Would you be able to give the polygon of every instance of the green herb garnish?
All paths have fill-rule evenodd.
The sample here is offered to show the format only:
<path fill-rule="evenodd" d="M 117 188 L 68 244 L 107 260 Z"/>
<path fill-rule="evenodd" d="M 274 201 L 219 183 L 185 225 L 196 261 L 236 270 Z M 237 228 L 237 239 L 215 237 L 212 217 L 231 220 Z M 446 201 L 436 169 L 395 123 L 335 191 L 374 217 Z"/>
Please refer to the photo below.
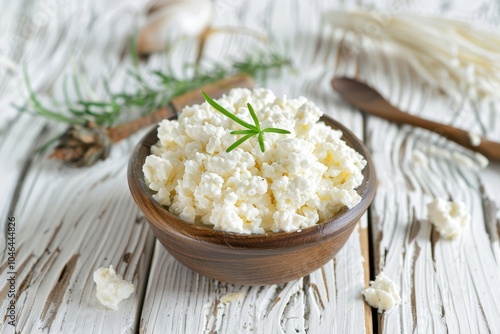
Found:
<path fill-rule="evenodd" d="M 204 92 L 202 92 L 203 95 L 207 103 L 208 103 L 215 109 L 220 112 L 227 117 L 246 128 L 248 130 L 239 130 L 231 131 L 230 134 L 237 135 L 245 135 L 236 141 L 230 146 L 227 148 L 226 152 L 229 152 L 233 150 L 244 142 L 252 137 L 257 135 L 260 148 L 263 153 L 265 149 L 263 134 L 267 132 L 267 133 L 290 134 L 288 130 L 277 128 L 267 128 L 261 129 L 259 121 L 257 116 L 251 104 L 247 103 L 248 110 L 255 124 L 255 125 L 246 122 L 220 105 L 212 99 Z"/>

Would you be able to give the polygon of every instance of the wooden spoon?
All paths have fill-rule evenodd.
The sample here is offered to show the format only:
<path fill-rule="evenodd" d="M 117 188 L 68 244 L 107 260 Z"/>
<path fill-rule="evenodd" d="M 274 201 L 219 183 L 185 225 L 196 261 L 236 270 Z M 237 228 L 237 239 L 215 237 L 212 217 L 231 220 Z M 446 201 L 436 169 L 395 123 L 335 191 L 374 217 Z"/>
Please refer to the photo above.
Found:
<path fill-rule="evenodd" d="M 401 124 L 407 124 L 426 129 L 437 133 L 467 148 L 480 153 L 489 159 L 495 161 L 500 161 L 500 143 L 491 141 L 481 136 L 481 143 L 477 146 L 473 146 L 468 132 L 458 128 L 421 118 L 402 111 L 393 106 L 387 101 L 376 91 L 372 88 L 360 82 L 353 79 L 343 77 L 332 79 L 332 87 L 346 100 L 361 110 L 367 113 Z"/>

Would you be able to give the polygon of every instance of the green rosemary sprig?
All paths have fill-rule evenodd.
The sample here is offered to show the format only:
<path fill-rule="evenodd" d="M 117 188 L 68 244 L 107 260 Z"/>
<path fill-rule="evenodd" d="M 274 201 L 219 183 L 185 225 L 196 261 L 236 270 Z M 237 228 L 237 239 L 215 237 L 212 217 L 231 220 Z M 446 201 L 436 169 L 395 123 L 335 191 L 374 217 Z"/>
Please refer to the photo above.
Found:
<path fill-rule="evenodd" d="M 25 70 L 25 79 L 29 94 L 29 108 L 23 107 L 17 107 L 23 111 L 28 110 L 39 116 L 72 125 L 78 124 L 82 125 L 89 121 L 101 126 L 111 126 L 116 124 L 121 116 L 123 110 L 128 109 L 139 108 L 143 114 L 147 114 L 166 105 L 174 98 L 187 92 L 229 76 L 240 73 L 249 75 L 259 80 L 265 80 L 272 71 L 279 71 L 292 65 L 289 58 L 281 54 L 271 51 L 266 52 L 259 52 L 248 55 L 242 60 L 233 62 L 230 66 L 224 66 L 218 63 L 212 64 L 209 70 L 204 70 L 195 65 L 185 65 L 193 68 L 192 75 L 183 77 L 176 76 L 171 69 L 165 71 L 155 70 L 148 73 L 154 80 L 148 80 L 136 69 L 126 72 L 135 82 L 136 89 L 132 92 L 126 92 L 112 93 L 105 81 L 107 98 L 99 101 L 85 99 L 83 95 L 79 80 L 75 75 L 71 81 L 74 91 L 78 93 L 77 101 L 71 101 L 68 96 L 68 80 L 64 80 L 63 86 L 64 102 L 59 108 L 50 108 L 43 105 L 32 89 L 28 75 Z"/>
<path fill-rule="evenodd" d="M 246 128 L 248 130 L 239 130 L 231 131 L 230 134 L 237 135 L 244 135 L 227 148 L 226 152 L 230 152 L 252 137 L 257 135 L 260 148 L 263 153 L 265 149 L 263 133 L 268 133 L 289 134 L 291 133 L 287 130 L 272 127 L 261 129 L 259 120 L 251 104 L 247 103 L 248 110 L 253 120 L 255 125 L 248 123 L 226 109 L 212 99 L 204 92 L 202 92 L 203 95 L 207 103 L 208 103 L 215 109 L 220 112 L 227 117 Z"/>
<path fill-rule="evenodd" d="M 247 74 L 259 80 L 267 78 L 270 71 L 275 72 L 291 66 L 290 60 L 283 55 L 273 52 L 253 52 L 240 61 L 233 62 L 228 66 L 224 66 L 219 63 L 214 63 L 207 70 L 196 65 L 186 64 L 184 73 L 178 77 L 170 67 L 165 71 L 151 71 L 144 77 L 138 67 L 137 55 L 134 49 L 135 43 L 133 43 L 131 52 L 134 68 L 127 73 L 135 82 L 134 91 L 113 93 L 110 89 L 108 83 L 104 81 L 106 97 L 101 100 L 96 100 L 84 77 L 72 76 L 71 80 L 65 79 L 63 83 L 64 102 L 53 101 L 53 107 L 46 107 L 33 90 L 26 69 L 24 73 L 27 87 L 29 92 L 28 105 L 24 107 L 16 107 L 21 111 L 28 111 L 38 116 L 64 123 L 69 126 L 66 131 L 44 145 L 42 144 L 38 152 L 43 152 L 53 143 L 57 141 L 57 145 L 49 156 L 72 166 L 90 166 L 100 160 L 106 159 L 113 144 L 147 125 L 158 121 L 158 117 L 164 115 L 164 109 L 175 97 L 198 88 L 238 74 Z M 133 119 L 126 119 L 124 111 L 139 109 L 146 116 Z M 72 101 L 69 97 L 68 89 L 70 86 L 76 94 L 78 99 Z M 257 133 L 263 150 L 263 131 Z M 253 136 L 248 134 L 246 140 Z"/>

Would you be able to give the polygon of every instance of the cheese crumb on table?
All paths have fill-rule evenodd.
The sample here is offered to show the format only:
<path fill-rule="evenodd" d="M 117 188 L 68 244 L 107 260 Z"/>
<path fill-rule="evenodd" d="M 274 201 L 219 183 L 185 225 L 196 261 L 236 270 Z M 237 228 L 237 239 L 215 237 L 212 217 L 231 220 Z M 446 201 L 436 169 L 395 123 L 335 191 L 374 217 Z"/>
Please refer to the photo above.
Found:
<path fill-rule="evenodd" d="M 112 265 L 108 267 L 110 269 L 102 267 L 96 270 L 93 275 L 96 286 L 96 296 L 100 303 L 109 308 L 114 310 L 118 310 L 118 304 L 123 300 L 129 297 L 133 293 L 135 289 L 133 284 L 123 280 L 121 276 L 117 275 Z"/>
<path fill-rule="evenodd" d="M 398 289 L 396 284 L 382 272 L 376 276 L 375 281 L 370 281 L 370 286 L 362 291 L 366 301 L 371 307 L 377 308 L 379 313 L 392 310 L 395 306 L 401 302 L 401 299 L 399 295 Z"/>
<path fill-rule="evenodd" d="M 479 146 L 481 143 L 481 137 L 477 134 L 473 132 L 469 131 L 468 134 L 471 145 L 475 147 Z"/>
<path fill-rule="evenodd" d="M 302 96 L 296 99 L 278 98 L 269 90 L 261 88 L 252 90 L 237 88 L 216 101 L 225 108 L 247 122 L 253 123 L 246 103 L 252 104 L 262 128 L 273 127 L 288 130 L 292 134 L 265 133 L 265 152 L 261 152 L 257 138 L 251 138 L 229 153 L 225 150 L 240 137 L 229 133 L 234 130 L 242 130 L 242 126 L 218 112 L 207 103 L 185 107 L 177 120 L 164 120 L 159 124 L 158 133 L 159 142 L 151 148 L 152 155 L 148 156 L 142 168 L 149 187 L 156 192 L 153 196 L 159 203 L 168 207 L 169 211 L 187 222 L 208 225 L 217 230 L 240 233 L 259 233 L 300 230 L 332 217 L 345 207 L 352 208 L 362 199 L 355 190 L 363 181 L 362 171 L 366 164 L 364 158 L 341 139 L 342 132 L 331 128 L 319 119 L 323 113 L 319 108 Z"/>
<path fill-rule="evenodd" d="M 466 212 L 464 204 L 459 202 L 451 202 L 440 198 L 437 198 L 427 205 L 429 221 L 434 225 L 442 237 L 446 239 L 452 239 L 459 235 L 468 225 L 470 220 L 470 215 Z"/>

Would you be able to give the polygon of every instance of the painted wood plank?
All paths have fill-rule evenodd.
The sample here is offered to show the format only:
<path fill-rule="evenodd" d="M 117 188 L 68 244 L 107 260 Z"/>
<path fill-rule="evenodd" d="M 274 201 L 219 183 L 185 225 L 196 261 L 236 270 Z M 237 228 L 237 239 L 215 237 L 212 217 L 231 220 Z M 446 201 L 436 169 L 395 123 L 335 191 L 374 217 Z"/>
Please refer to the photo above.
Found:
<path fill-rule="evenodd" d="M 216 5 L 226 9 L 225 14 L 231 23 L 241 20 L 254 28 L 279 32 L 292 48 L 295 62 L 308 68 L 289 81 L 271 80 L 267 84 L 278 93 L 301 94 L 317 102 L 320 107 L 346 124 L 369 143 L 379 171 L 380 189 L 371 212 L 376 268 L 394 276 L 402 288 L 403 304 L 396 310 L 379 318 L 380 330 L 387 332 L 414 331 L 498 331 L 499 291 L 493 283 L 499 279 L 499 164 L 493 164 L 485 170 L 470 169 L 438 156 L 431 156 L 426 167 L 412 163 L 412 153 L 429 145 L 438 145 L 452 151 L 457 148 L 430 134 L 407 127 L 399 127 L 371 118 L 365 130 L 362 116 L 345 106 L 329 89 L 329 80 L 334 73 L 362 76 L 378 85 L 393 102 L 413 112 L 468 126 L 495 139 L 500 137 L 498 104 L 455 106 L 409 79 L 415 76 L 408 69 L 391 62 L 383 55 L 373 58 L 335 52 L 338 33 L 319 26 L 309 20 L 329 5 L 319 1 L 289 6 L 283 2 L 253 3 L 242 6 L 236 1 L 220 1 Z M 139 328 L 139 312 L 146 283 L 153 240 L 145 223 L 131 201 L 125 184 L 124 169 L 131 146 L 140 134 L 117 146 L 110 160 L 101 164 L 99 170 L 69 171 L 41 157 L 29 158 L 35 144 L 60 129 L 52 125 L 43 133 L 44 125 L 26 116 L 8 123 L 15 111 L 7 105 L 20 99 L 16 74 L 11 71 L 0 84 L 0 105 L 7 111 L 0 114 L 2 128 L 0 145 L 1 179 L 1 217 L 7 216 L 17 187 L 19 196 L 12 212 L 18 220 L 19 251 L 20 317 L 21 332 L 133 332 Z M 360 294 L 367 277 L 366 227 L 362 223 L 335 260 L 303 279 L 283 285 L 267 287 L 243 287 L 224 284 L 199 277 L 177 263 L 160 246 L 156 245 L 140 326 L 142 332 L 153 332 L 171 328 L 172 332 L 195 329 L 223 333 L 259 331 L 327 333 L 369 331 L 371 322 Z M 97 1 L 58 7 L 58 20 L 42 20 L 35 33 L 28 35 L 8 56 L 16 61 L 28 61 L 36 89 L 48 89 L 61 83 L 63 73 L 71 68 L 71 57 L 77 57 L 92 84 L 102 73 L 113 72 L 113 84 L 120 85 L 126 65 L 121 63 L 120 54 L 110 54 L 105 50 L 124 49 L 126 34 L 122 27 L 130 27 L 141 4 L 136 2 L 99 4 Z M 473 217 L 471 233 L 454 243 L 444 243 L 426 221 L 425 204 L 435 196 L 451 197 L 465 201 Z M 115 264 L 119 273 L 135 283 L 139 291 L 116 312 L 100 309 L 95 300 L 91 274 L 99 265 Z M 24 8 L 14 2 L 3 9 L 1 27 L 11 27 L 6 22 L 19 20 L 20 15 L 53 15 L 46 1 Z M 209 45 L 209 54 L 223 55 L 223 51 L 234 54 L 255 42 L 235 36 L 216 37 Z M 92 25 L 91 10 L 106 12 L 111 7 L 118 8 Z M 153 67 L 163 63 L 162 57 L 152 57 L 148 66 Z M 282 20 L 288 18 L 297 23 L 289 30 Z M 120 243 L 110 242 L 111 235 L 119 236 Z M 13 141 L 24 132 L 26 137 L 22 142 Z M 3 321 L 2 331 L 12 331 Z M 458 108 L 463 111 L 458 114 L 449 112 Z M 115 192 L 117 197 L 102 197 Z"/>
<path fill-rule="evenodd" d="M 485 171 L 476 166 L 468 167 L 443 154 L 426 155 L 428 162 L 416 163 L 413 154 L 436 145 L 447 153 L 456 151 L 472 157 L 470 153 L 428 132 L 405 126 L 396 126 L 384 121 L 369 117 L 365 137 L 374 158 L 379 178 L 379 188 L 371 210 L 373 251 L 376 273 L 383 271 L 395 280 L 400 287 L 403 301 L 399 308 L 390 313 L 378 316 L 378 331 L 387 333 L 404 332 L 456 332 L 493 333 L 499 331 L 498 313 L 499 305 L 499 291 L 496 282 L 500 273 L 498 262 L 498 205 L 499 165 L 492 163 Z M 366 43 L 360 52 L 349 53 L 359 66 L 358 76 L 378 88 L 390 101 L 404 109 L 428 118 L 453 124 L 498 140 L 500 134 L 498 118 L 499 104 L 488 102 L 456 104 L 428 89 L 418 78 L 393 51 L 381 52 L 380 46 Z M 435 196 L 464 201 L 472 215 L 471 227 L 461 239 L 453 242 L 442 240 L 427 220 L 426 206 Z M 462 18 L 498 28 L 499 17 L 488 9 L 491 4 L 457 2 L 446 2 L 439 12 L 447 16 Z M 400 3 L 397 9 L 431 13 L 437 13 L 433 3 L 421 8 L 417 2 Z M 392 7 L 384 1 L 377 1 L 375 7 L 384 9 Z"/>
<path fill-rule="evenodd" d="M 18 70 L 9 76 L 0 96 L 0 105 L 7 107 L 2 116 L 1 166 L 4 177 L 0 179 L 2 205 L 0 210 L 3 227 L 8 215 L 16 217 L 16 259 L 17 327 L 10 326 L 4 316 L 0 325 L 1 333 L 101 333 L 132 333 L 138 330 L 138 315 L 142 304 L 154 242 L 150 229 L 129 195 L 126 179 L 126 165 L 133 143 L 140 139 L 140 133 L 115 147 L 109 159 L 93 168 L 75 169 L 64 167 L 42 155 L 34 155 L 34 151 L 40 143 L 61 131 L 62 127 L 41 120 L 28 115 L 19 116 L 9 103 L 21 104 L 23 100 L 21 74 Z M 100 6 L 103 11 L 114 10 L 108 15 L 92 21 L 89 16 L 99 3 L 71 4 L 40 2 L 27 7 L 12 18 L 12 22 L 28 22 L 37 15 L 41 18 L 32 35 L 26 36 L 12 54 L 21 69 L 24 62 L 28 62 L 28 72 L 37 91 L 48 90 L 53 83 L 59 89 L 63 73 L 71 72 L 72 57 L 86 55 L 80 61 L 90 81 L 117 67 L 124 73 L 126 64 L 120 66 L 123 47 L 128 43 L 128 34 L 134 27 L 135 15 L 142 7 L 141 3 L 133 2 Z M 92 274 L 99 266 L 114 265 L 119 274 L 136 285 L 136 293 L 122 304 L 119 311 L 107 310 L 96 301 Z M 6 310 L 11 298 L 7 298 L 8 289 L 6 280 L 1 280 L 1 310 Z M 8 273 L 6 248 L 2 247 L 2 278 Z M 59 20 L 53 20 L 48 6 L 55 4 Z M 118 21 L 128 26 L 116 27 Z M 97 36 L 103 44 L 95 43 Z M 6 236 L 2 235 L 3 247 Z M 104 72 L 100 66 L 106 66 Z"/>
<path fill-rule="evenodd" d="M 453 156 L 454 152 L 471 156 L 469 152 L 429 132 L 408 127 L 395 125 L 369 116 L 367 124 L 367 141 L 378 172 L 379 184 L 375 201 L 371 209 L 376 273 L 382 271 L 397 282 L 401 290 L 402 304 L 394 311 L 379 316 L 379 332 L 389 333 L 400 332 L 496 332 L 500 330 L 498 311 L 500 307 L 500 291 L 495 283 L 500 277 L 500 268 L 498 264 L 498 230 L 490 227 L 497 225 L 498 190 L 493 190 L 498 184 L 498 164 L 492 164 L 485 172 L 474 163 L 470 166 L 459 163 Z M 461 105 L 457 106 L 436 92 L 430 92 L 402 62 L 379 59 L 372 54 L 368 57 L 359 56 L 360 71 L 359 77 L 378 87 L 385 96 L 403 109 L 427 117 L 475 131 L 480 127 L 469 113 L 475 110 Z M 441 239 L 428 220 L 426 204 L 436 197 L 464 202 L 471 215 L 471 226 L 458 240 L 450 241 Z M 417 163 L 413 158 L 414 151 L 424 151 L 429 147 L 439 147 L 443 153 L 436 155 L 427 155 L 427 162 Z M 491 113 L 498 113 L 498 107 L 478 110 L 485 119 L 496 119 Z M 486 135 L 495 136 L 500 126 L 499 122 L 489 123 Z M 386 57 L 382 53 L 378 58 Z"/>
<path fill-rule="evenodd" d="M 160 328 L 169 333 L 195 332 L 200 333 L 307 333 L 353 332 L 361 333 L 371 329 L 371 310 L 366 308 L 361 296 L 369 261 L 365 256 L 368 248 L 366 216 L 363 222 L 355 231 L 346 245 L 334 260 L 310 275 L 286 284 L 260 287 L 238 286 L 210 280 L 191 271 L 178 263 L 157 242 L 141 320 L 141 333 L 156 333 Z M 297 74 L 274 80 L 269 80 L 266 85 L 278 95 L 285 94 L 289 97 L 302 95 L 312 100 L 327 113 L 345 123 L 359 136 L 363 137 L 362 117 L 345 107 L 338 107 L 339 100 L 331 93 L 330 80 L 337 70 L 344 71 L 354 70 L 352 66 L 341 69 L 335 69 L 336 49 L 324 46 L 336 44 L 331 30 L 320 26 L 318 22 L 310 23 L 310 17 L 317 16 L 327 4 L 319 1 L 309 4 L 301 2 L 290 6 L 280 1 L 266 4 L 254 2 L 236 3 L 232 6 L 224 7 L 224 17 L 234 17 L 230 10 L 237 11 L 240 6 L 245 7 L 240 19 L 251 27 L 262 21 L 262 26 L 267 27 L 275 34 L 279 33 L 280 41 L 296 52 L 291 52 L 295 64 L 300 64 Z M 207 54 L 215 53 L 213 58 L 220 57 L 219 50 L 234 50 L 234 42 L 241 49 L 249 48 L 253 41 L 218 38 L 208 44 Z M 297 23 L 292 27 L 287 24 L 291 20 Z M 265 13 L 263 18 L 251 16 Z M 222 0 L 216 6 L 225 5 Z M 325 60 L 316 63 L 315 59 Z"/>
<path fill-rule="evenodd" d="M 108 161 L 102 163 L 98 173 L 92 168 L 85 171 L 69 171 L 42 156 L 36 157 L 27 169 L 14 212 L 19 223 L 18 242 L 22 249 L 17 260 L 22 264 L 18 271 L 18 278 L 21 282 L 18 301 L 20 307 L 18 330 L 32 332 L 132 332 L 137 324 L 136 310 L 140 307 L 151 246 L 151 235 L 126 194 L 124 167 L 131 146 L 126 143 L 114 149 L 113 154 Z M 71 48 L 75 45 L 96 43 L 92 38 L 96 27 L 66 33 L 66 40 L 62 39 L 58 48 L 55 30 L 62 34 L 68 19 L 75 19 L 75 15 L 81 14 L 82 20 L 88 24 L 88 16 L 74 9 L 68 9 L 68 18 L 51 27 L 40 26 L 49 36 L 41 35 L 27 40 L 20 53 L 20 59 L 29 62 L 28 72 L 33 74 L 32 80 L 36 90 L 60 85 L 71 64 L 71 57 L 75 56 Z M 119 312 L 104 310 L 95 300 L 92 273 L 99 265 L 114 264 L 118 272 L 137 285 L 138 290 L 134 297 L 126 301 Z M 306 289 L 311 294 L 310 283 L 304 284 L 300 281 L 282 289 L 278 294 L 284 302 L 268 306 L 273 310 L 272 322 L 280 326 L 280 314 L 285 318 L 284 329 L 304 329 Z M 102 48 L 78 54 L 78 47 L 75 54 L 85 56 L 80 60 L 83 72 L 87 73 L 90 83 L 100 74 L 101 67 L 92 65 L 98 62 Z M 20 131 L 34 132 L 44 124 L 34 124 L 30 117 L 15 128 L 6 139 L 14 140 Z M 25 149 L 15 150 L 19 157 L 28 157 L 33 150 L 33 143 L 43 140 L 38 134 L 36 139 L 25 140 Z M 213 321 L 230 332 L 237 328 L 234 322 L 222 322 L 223 317 L 213 317 Z M 338 267 L 331 262 L 329 271 L 328 282 L 321 282 L 330 289 L 334 289 L 333 267 Z M 99 37 L 105 41 L 109 35 L 109 42 L 123 41 L 123 35 L 119 38 L 111 34 Z M 110 193 L 121 193 L 114 201 L 101 196 Z M 256 328 L 267 328 L 270 322 L 260 319 Z M 60 128 L 50 127 L 44 137 L 56 133 Z M 111 243 L 109 236 L 117 234 L 121 243 Z M 52 38 L 48 43 L 49 48 L 44 48 L 41 42 L 47 37 Z M 354 238 L 354 248 L 359 250 L 359 239 Z M 14 173 L 17 169 L 8 164 L 7 170 Z M 118 66 L 119 60 L 115 58 L 110 67 Z M 293 317 L 298 311 L 302 316 L 297 321 Z M 293 306 L 287 306 L 286 300 L 293 300 Z M 363 268 L 348 263 L 348 268 Z M 2 325 L 2 330 L 8 331 L 13 329 Z M 56 50 L 56 55 L 47 51 L 52 48 Z M 275 301 L 268 292 L 268 301 Z M 9 149 L 15 147 L 6 143 L 5 147 Z M 152 57 L 151 66 L 158 60 Z M 46 69 L 42 72 L 36 71 L 41 67 Z M 11 188 L 19 183 L 12 181 Z M 63 184 L 68 190 L 62 193 Z M 191 313 L 196 316 L 197 307 Z M 102 59 L 109 61 L 110 55 Z M 332 299 L 330 304 L 334 305 L 336 300 Z M 354 304 L 362 305 L 357 299 Z M 10 198 L 11 194 L 7 193 L 5 198 Z M 322 274 L 317 280 L 324 280 Z M 118 173 L 115 168 L 121 165 Z M 136 135 L 131 141 L 138 140 Z M 8 156 L 13 152 L 5 151 Z"/>
<path fill-rule="evenodd" d="M 363 268 L 360 250 L 358 228 L 335 259 L 305 278 L 280 285 L 262 286 L 239 286 L 215 281 L 195 273 L 180 264 L 157 242 L 141 320 L 140 333 L 155 333 L 161 329 L 170 333 L 185 333 L 189 332 L 206 333 L 262 333 L 266 332 L 279 333 L 319 333 L 355 331 L 360 333 L 365 331 L 363 302 L 360 293 L 363 286 Z"/>

